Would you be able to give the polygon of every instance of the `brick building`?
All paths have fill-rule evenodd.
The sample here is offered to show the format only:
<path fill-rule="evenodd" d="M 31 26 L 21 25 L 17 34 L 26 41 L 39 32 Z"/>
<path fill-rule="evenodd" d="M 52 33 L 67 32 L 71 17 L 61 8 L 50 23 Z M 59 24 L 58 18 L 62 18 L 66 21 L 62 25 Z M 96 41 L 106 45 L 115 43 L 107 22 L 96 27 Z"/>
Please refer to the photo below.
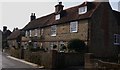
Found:
<path fill-rule="evenodd" d="M 118 26 L 119 26 L 119 20 L 117 20 L 119 16 L 116 16 L 115 13 L 120 14 L 119 12 L 113 11 L 109 3 L 110 2 L 85 2 L 80 5 L 69 8 L 64 10 L 63 7 L 62 2 L 58 2 L 60 3 L 55 6 L 55 12 L 54 12 L 50 14 L 36 19 L 35 13 L 32 13 L 31 16 L 31 20 L 23 29 L 24 32 L 25 30 L 25 37 L 22 37 L 22 45 L 28 45 L 29 42 L 32 42 L 34 46 L 38 45 L 36 46 L 42 47 L 49 50 L 52 49 L 53 49 L 53 45 L 57 45 L 57 49 L 59 52 L 61 48 L 61 44 L 64 44 L 67 48 L 67 44 L 69 40 L 74 39 L 79 39 L 84 41 L 88 47 L 89 48 L 89 52 L 94 53 L 96 56 L 101 57 L 109 57 L 114 56 L 118 54 L 118 49 L 120 45 L 119 37 L 120 35 L 119 30 L 120 30 Z"/>
<path fill-rule="evenodd" d="M 23 35 L 21 34 L 23 34 L 21 30 L 17 29 L 16 29 L 7 37 L 7 41 L 9 45 L 9 47 L 19 48 L 21 43 L 21 38 Z"/>

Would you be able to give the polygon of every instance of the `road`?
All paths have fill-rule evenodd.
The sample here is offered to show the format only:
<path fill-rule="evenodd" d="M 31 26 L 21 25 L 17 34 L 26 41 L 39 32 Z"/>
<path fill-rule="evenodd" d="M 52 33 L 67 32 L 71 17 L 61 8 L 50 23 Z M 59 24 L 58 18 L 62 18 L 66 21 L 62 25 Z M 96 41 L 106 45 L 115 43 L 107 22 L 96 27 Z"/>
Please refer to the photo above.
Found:
<path fill-rule="evenodd" d="M 0 63 L 2 63 L 2 68 L 36 68 L 30 65 L 29 65 L 22 62 L 16 61 L 16 60 L 14 60 L 7 57 L 7 55 L 3 53 L 2 54 L 0 54 L 0 59 L 2 59 L 2 60 L 0 60 Z M 0 52 L 1 53 L 1 52 Z"/>

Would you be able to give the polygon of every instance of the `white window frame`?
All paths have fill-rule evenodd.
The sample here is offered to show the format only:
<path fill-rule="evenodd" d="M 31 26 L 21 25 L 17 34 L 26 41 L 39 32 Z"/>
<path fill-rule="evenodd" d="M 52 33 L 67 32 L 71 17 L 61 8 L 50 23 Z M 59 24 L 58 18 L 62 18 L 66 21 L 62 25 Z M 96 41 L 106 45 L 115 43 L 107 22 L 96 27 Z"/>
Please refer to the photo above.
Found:
<path fill-rule="evenodd" d="M 44 29 L 42 27 L 41 31 L 41 35 L 43 35 L 43 33 Z"/>
<path fill-rule="evenodd" d="M 32 30 L 29 30 L 29 35 L 31 38 L 32 34 Z"/>
<path fill-rule="evenodd" d="M 54 42 L 50 42 L 50 49 L 53 50 L 53 48 Z"/>
<path fill-rule="evenodd" d="M 58 15 L 55 15 L 55 20 L 59 20 L 60 18 L 60 14 L 56 14 Z"/>
<path fill-rule="evenodd" d="M 50 50 L 53 50 L 54 49 L 53 46 L 58 44 L 55 43 L 57 42 L 50 42 Z"/>
<path fill-rule="evenodd" d="M 120 45 L 120 35 L 118 34 L 114 34 L 114 45 Z"/>
<path fill-rule="evenodd" d="M 79 10 L 79 14 L 83 14 L 87 12 L 87 6 L 82 6 L 84 7 L 80 7 Z"/>
<path fill-rule="evenodd" d="M 78 32 L 78 21 L 73 21 L 75 22 L 70 22 L 70 31 L 71 33 Z M 72 29 L 75 28 L 74 30 Z"/>
<path fill-rule="evenodd" d="M 28 31 L 25 31 L 25 35 L 27 38 L 28 34 Z"/>
<path fill-rule="evenodd" d="M 37 42 L 33 42 L 33 48 L 37 48 L 38 47 L 38 43 Z"/>
<path fill-rule="evenodd" d="M 35 35 L 33 36 L 38 36 L 38 31 L 39 30 L 35 29 Z"/>
<path fill-rule="evenodd" d="M 58 26 L 55 25 L 51 26 L 51 36 L 56 36 L 56 35 L 57 31 L 56 33 L 57 29 L 57 27 Z"/>

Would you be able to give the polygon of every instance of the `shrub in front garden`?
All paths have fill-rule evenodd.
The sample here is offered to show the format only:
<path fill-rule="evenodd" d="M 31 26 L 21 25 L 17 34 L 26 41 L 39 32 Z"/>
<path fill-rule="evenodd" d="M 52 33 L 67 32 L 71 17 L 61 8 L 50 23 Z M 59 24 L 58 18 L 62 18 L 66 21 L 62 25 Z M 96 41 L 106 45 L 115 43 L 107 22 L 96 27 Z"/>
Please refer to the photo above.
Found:
<path fill-rule="evenodd" d="M 77 39 L 73 39 L 69 41 L 67 47 L 68 45 L 68 49 L 71 51 L 80 52 L 84 52 L 82 51 L 86 50 L 86 43 L 85 45 L 84 41 Z"/>

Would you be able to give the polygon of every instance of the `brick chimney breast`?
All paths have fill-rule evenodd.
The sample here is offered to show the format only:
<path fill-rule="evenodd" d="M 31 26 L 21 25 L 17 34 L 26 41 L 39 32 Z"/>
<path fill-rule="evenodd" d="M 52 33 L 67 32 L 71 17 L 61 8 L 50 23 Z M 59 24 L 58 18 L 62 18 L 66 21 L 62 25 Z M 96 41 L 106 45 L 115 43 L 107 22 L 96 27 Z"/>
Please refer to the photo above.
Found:
<path fill-rule="evenodd" d="M 63 7 L 62 2 L 59 2 L 59 4 L 55 5 L 55 13 L 60 13 L 63 9 L 64 5 Z"/>

